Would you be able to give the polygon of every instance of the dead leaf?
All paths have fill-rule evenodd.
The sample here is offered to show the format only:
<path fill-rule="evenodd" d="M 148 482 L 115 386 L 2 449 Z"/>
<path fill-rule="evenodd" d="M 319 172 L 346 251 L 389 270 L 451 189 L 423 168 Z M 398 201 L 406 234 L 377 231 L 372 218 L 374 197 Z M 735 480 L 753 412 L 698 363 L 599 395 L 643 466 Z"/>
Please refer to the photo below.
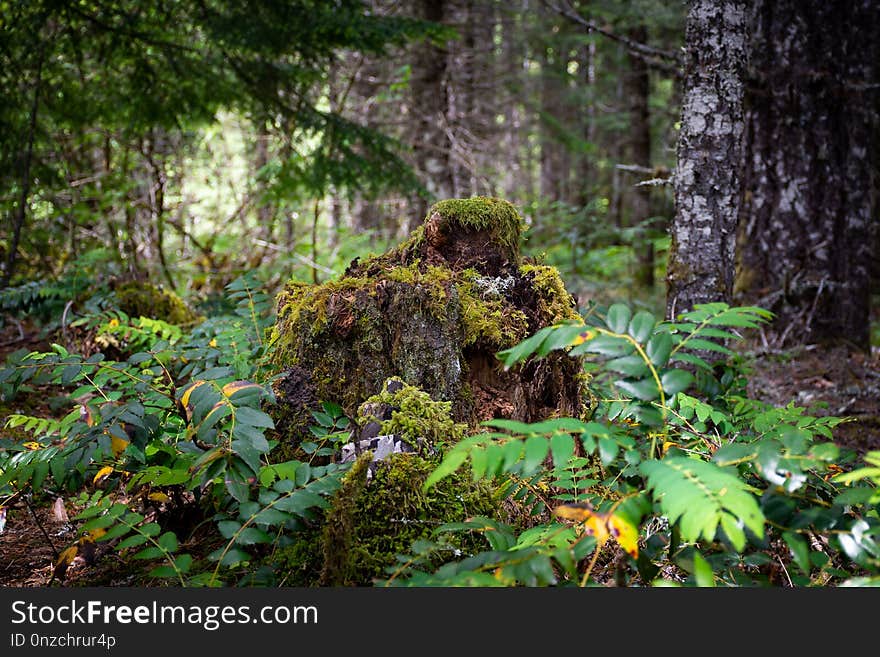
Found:
<path fill-rule="evenodd" d="M 101 483 L 105 479 L 113 472 L 113 467 L 109 466 L 104 466 L 97 472 L 93 479 L 93 484 L 97 484 Z"/>
<path fill-rule="evenodd" d="M 78 554 L 78 546 L 74 545 L 61 552 L 56 561 L 53 572 L 53 577 L 63 581 L 67 568 L 71 565 Z"/>

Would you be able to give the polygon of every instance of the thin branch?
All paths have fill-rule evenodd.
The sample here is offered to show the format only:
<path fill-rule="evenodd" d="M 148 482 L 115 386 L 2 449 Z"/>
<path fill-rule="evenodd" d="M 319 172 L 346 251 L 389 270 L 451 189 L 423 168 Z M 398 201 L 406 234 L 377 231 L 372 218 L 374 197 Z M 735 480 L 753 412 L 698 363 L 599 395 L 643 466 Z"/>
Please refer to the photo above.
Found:
<path fill-rule="evenodd" d="M 620 35 L 579 14 L 571 5 L 566 3 L 558 5 L 548 0 L 544 0 L 544 4 L 550 9 L 565 18 L 585 28 L 589 31 L 594 31 L 613 41 L 623 44 L 633 56 L 640 58 L 651 67 L 669 74 L 675 77 L 681 77 L 683 65 L 681 56 L 677 53 L 660 49 L 641 43 Z"/>

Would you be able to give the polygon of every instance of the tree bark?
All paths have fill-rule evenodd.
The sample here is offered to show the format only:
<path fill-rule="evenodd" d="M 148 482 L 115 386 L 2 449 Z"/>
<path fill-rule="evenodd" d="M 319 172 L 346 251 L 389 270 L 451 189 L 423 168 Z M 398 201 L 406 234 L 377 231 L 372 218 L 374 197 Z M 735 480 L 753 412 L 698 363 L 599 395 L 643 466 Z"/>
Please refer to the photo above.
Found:
<path fill-rule="evenodd" d="M 43 80 L 42 75 L 45 53 L 45 42 L 41 42 L 38 54 L 37 67 L 33 88 L 33 96 L 29 120 L 27 144 L 23 155 L 20 197 L 16 213 L 12 221 L 13 225 L 12 236 L 5 266 L 0 283 L 0 287 L 4 288 L 8 286 L 12 278 L 17 260 L 17 253 L 27 212 L 31 181 L 31 167 L 40 101 L 40 94 Z"/>
<path fill-rule="evenodd" d="M 814 0 L 757 0 L 751 19 L 755 46 L 752 53 L 746 120 L 745 182 L 746 193 L 741 223 L 737 299 L 772 309 L 777 315 L 774 331 L 777 343 L 847 341 L 863 349 L 869 345 L 870 268 L 872 245 L 873 188 L 877 157 L 871 143 L 877 127 L 880 9 L 876 0 L 833 2 Z"/>
<path fill-rule="evenodd" d="M 412 138 L 416 167 L 429 195 L 433 200 L 451 197 L 453 188 L 452 174 L 449 160 L 452 147 L 447 130 L 446 120 L 448 104 L 447 85 L 447 52 L 434 43 L 426 41 L 416 49 L 412 69 L 411 86 L 413 119 L 412 124 L 413 134 Z M 441 24 L 446 17 L 446 1 L 421 0 L 417 8 L 421 19 Z M 412 202 L 415 211 L 411 215 L 413 223 L 407 228 L 414 229 L 424 218 L 431 200 L 421 197 L 415 197 Z"/>
<path fill-rule="evenodd" d="M 630 103 L 630 163 L 649 170 L 652 166 L 650 97 L 650 83 L 649 68 L 644 58 L 628 52 L 627 56 L 629 67 L 627 82 L 627 96 Z M 630 226 L 640 226 L 633 243 L 636 257 L 636 266 L 634 278 L 636 285 L 649 288 L 654 288 L 654 250 L 650 235 L 652 230 L 647 222 L 652 217 L 651 196 L 651 186 L 632 187 L 630 194 Z M 642 25 L 629 30 L 627 37 L 633 41 L 639 43 L 647 43 L 647 28 Z"/>
<path fill-rule="evenodd" d="M 693 0 L 688 15 L 686 33 L 687 62 L 675 185 L 676 212 L 671 228 L 672 241 L 667 276 L 667 316 L 671 318 L 699 303 L 730 300 L 733 281 L 735 238 L 742 188 L 739 164 L 741 157 L 743 129 L 743 74 L 747 59 L 746 0 Z"/>

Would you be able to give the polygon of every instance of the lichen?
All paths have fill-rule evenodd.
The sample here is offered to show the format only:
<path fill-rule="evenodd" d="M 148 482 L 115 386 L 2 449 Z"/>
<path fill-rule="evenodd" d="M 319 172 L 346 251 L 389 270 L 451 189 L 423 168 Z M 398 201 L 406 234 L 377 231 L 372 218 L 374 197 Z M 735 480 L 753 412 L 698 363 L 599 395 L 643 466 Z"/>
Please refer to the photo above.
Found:
<path fill-rule="evenodd" d="M 132 317 L 142 316 L 162 320 L 169 323 L 181 326 L 193 325 L 202 319 L 197 313 L 187 306 L 183 300 L 174 292 L 146 282 L 128 282 L 117 286 L 114 291 L 119 310 Z"/>
<path fill-rule="evenodd" d="M 529 279 L 533 288 L 539 294 L 539 308 L 544 316 L 545 324 L 552 324 L 570 320 L 580 320 L 573 297 L 567 291 L 557 269 L 551 266 L 534 264 L 524 264 L 519 268 L 520 274 Z"/>
<path fill-rule="evenodd" d="M 358 414 L 358 423 L 362 426 L 373 420 L 381 423 L 380 433 L 384 435 L 397 435 L 411 446 L 418 448 L 425 447 L 437 447 L 458 442 L 465 436 L 468 428 L 466 424 L 454 422 L 451 415 L 452 409 L 452 401 L 434 401 L 429 394 L 405 382 L 399 377 L 392 377 L 386 381 L 381 393 L 370 397 L 360 406 Z M 378 418 L 370 414 L 370 409 L 380 405 L 387 405 L 393 409 L 390 419 Z M 401 385 L 395 392 L 389 392 L 389 385 L 392 381 Z"/>
<path fill-rule="evenodd" d="M 395 564 L 397 555 L 409 553 L 414 540 L 428 539 L 440 525 L 450 522 L 459 522 L 476 515 L 491 517 L 499 512 L 500 498 L 498 491 L 485 482 L 473 482 L 468 474 L 458 471 L 424 492 L 422 486 L 427 477 L 437 467 L 437 462 L 411 454 L 395 454 L 377 463 L 373 477 L 368 482 L 362 469 L 357 476 L 363 484 L 352 481 L 337 492 L 326 518 L 327 528 L 323 534 L 324 566 L 321 576 L 321 585 L 367 585 L 386 574 L 386 569 Z M 467 555 L 486 548 L 476 538 L 462 534 L 456 547 Z"/>

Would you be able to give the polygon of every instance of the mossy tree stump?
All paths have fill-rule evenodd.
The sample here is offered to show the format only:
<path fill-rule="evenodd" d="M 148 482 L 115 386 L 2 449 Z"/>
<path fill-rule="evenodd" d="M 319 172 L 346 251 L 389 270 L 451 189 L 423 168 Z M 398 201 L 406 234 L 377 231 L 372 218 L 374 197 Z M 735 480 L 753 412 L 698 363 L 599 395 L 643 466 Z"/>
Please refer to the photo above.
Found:
<path fill-rule="evenodd" d="M 295 445 L 308 434 L 309 411 L 319 400 L 336 402 L 353 418 L 362 401 L 380 392 L 385 381 L 394 375 L 427 392 L 435 400 L 452 402 L 453 419 L 474 426 L 486 418 L 501 417 L 530 422 L 556 415 L 582 416 L 584 409 L 584 379 L 580 361 L 558 352 L 505 371 L 494 354 L 515 344 L 547 325 L 578 318 L 573 297 L 566 291 L 556 269 L 526 261 L 519 251 L 523 220 L 511 203 L 491 197 L 441 201 L 431 208 L 425 221 L 404 243 L 384 254 L 352 263 L 341 278 L 317 286 L 291 282 L 278 297 L 278 319 L 271 340 L 274 364 L 284 374 L 275 384 L 279 405 L 277 428 Z"/>

